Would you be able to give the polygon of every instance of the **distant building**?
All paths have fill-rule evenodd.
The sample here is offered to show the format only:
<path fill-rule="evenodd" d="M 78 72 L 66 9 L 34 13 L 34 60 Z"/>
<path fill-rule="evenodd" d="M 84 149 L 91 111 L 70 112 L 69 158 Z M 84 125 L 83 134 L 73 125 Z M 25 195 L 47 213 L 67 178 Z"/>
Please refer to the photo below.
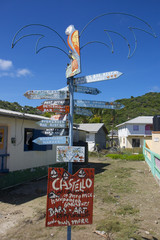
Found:
<path fill-rule="evenodd" d="M 118 129 L 118 137 L 120 148 L 126 148 L 143 147 L 144 139 L 151 139 L 152 132 L 153 126 L 153 117 L 151 116 L 140 116 L 135 118 L 120 124 L 116 126 Z"/>
<path fill-rule="evenodd" d="M 74 124 L 74 142 L 76 142 L 83 141 L 88 143 L 88 149 L 89 151 L 93 151 L 96 150 L 97 146 L 100 149 L 105 149 L 106 147 L 106 135 L 108 132 L 104 124 L 105 123 L 86 123 L 82 124 Z"/>

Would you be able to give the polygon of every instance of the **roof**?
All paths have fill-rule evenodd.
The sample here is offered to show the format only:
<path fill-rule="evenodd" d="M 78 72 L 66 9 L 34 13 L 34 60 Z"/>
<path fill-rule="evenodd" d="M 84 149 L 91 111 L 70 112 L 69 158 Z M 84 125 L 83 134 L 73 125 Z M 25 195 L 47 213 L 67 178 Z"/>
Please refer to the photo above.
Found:
<path fill-rule="evenodd" d="M 153 124 L 153 116 L 140 116 L 135 118 L 120 124 L 115 127 L 119 127 L 127 124 Z"/>
<path fill-rule="evenodd" d="M 85 123 L 83 124 L 74 124 L 74 129 L 77 129 L 83 131 L 93 133 L 97 133 L 102 127 L 107 134 L 108 132 L 104 124 L 105 123 Z"/>
<path fill-rule="evenodd" d="M 9 110 L 1 109 L 0 110 L 0 116 L 3 116 L 14 117 L 26 119 L 33 120 L 38 121 L 36 120 L 48 119 L 48 118 L 43 116 L 31 114 L 23 113 Z"/>

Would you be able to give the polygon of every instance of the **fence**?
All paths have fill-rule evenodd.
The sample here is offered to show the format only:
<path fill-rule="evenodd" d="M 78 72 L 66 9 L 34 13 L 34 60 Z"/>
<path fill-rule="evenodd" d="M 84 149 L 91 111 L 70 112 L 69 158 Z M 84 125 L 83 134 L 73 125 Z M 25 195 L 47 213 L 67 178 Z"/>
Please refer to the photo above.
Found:
<path fill-rule="evenodd" d="M 145 160 L 149 166 L 149 168 L 150 168 L 153 175 L 160 185 L 160 155 L 153 152 L 149 149 L 146 147 L 146 143 L 144 140 L 143 152 L 145 159 Z"/>

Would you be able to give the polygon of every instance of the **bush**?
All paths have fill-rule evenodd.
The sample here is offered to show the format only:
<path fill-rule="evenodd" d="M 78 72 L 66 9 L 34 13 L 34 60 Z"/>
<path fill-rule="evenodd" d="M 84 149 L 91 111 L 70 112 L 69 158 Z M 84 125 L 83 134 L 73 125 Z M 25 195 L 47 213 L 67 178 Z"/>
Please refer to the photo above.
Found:
<path fill-rule="evenodd" d="M 113 159 L 121 159 L 129 161 L 144 161 L 145 160 L 143 154 L 132 155 L 122 154 L 107 154 L 106 157 L 109 157 Z"/>

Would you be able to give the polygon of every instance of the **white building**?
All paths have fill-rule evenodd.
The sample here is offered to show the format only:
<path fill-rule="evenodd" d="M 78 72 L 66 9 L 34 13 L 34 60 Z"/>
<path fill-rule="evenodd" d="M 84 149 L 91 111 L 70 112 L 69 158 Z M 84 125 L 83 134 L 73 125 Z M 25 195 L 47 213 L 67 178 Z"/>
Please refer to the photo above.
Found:
<path fill-rule="evenodd" d="M 104 124 L 105 123 L 86 123 L 82 124 L 74 124 L 74 142 L 83 141 L 88 143 L 88 150 L 90 151 L 95 151 L 97 146 L 99 149 L 105 149 L 106 147 L 106 135 L 108 132 Z"/>
<path fill-rule="evenodd" d="M 118 136 L 120 148 L 128 148 L 139 147 L 143 147 L 144 138 L 145 139 L 151 139 L 152 132 L 153 126 L 153 117 L 151 116 L 140 116 L 133 119 L 120 124 L 116 126 L 118 129 Z"/>

